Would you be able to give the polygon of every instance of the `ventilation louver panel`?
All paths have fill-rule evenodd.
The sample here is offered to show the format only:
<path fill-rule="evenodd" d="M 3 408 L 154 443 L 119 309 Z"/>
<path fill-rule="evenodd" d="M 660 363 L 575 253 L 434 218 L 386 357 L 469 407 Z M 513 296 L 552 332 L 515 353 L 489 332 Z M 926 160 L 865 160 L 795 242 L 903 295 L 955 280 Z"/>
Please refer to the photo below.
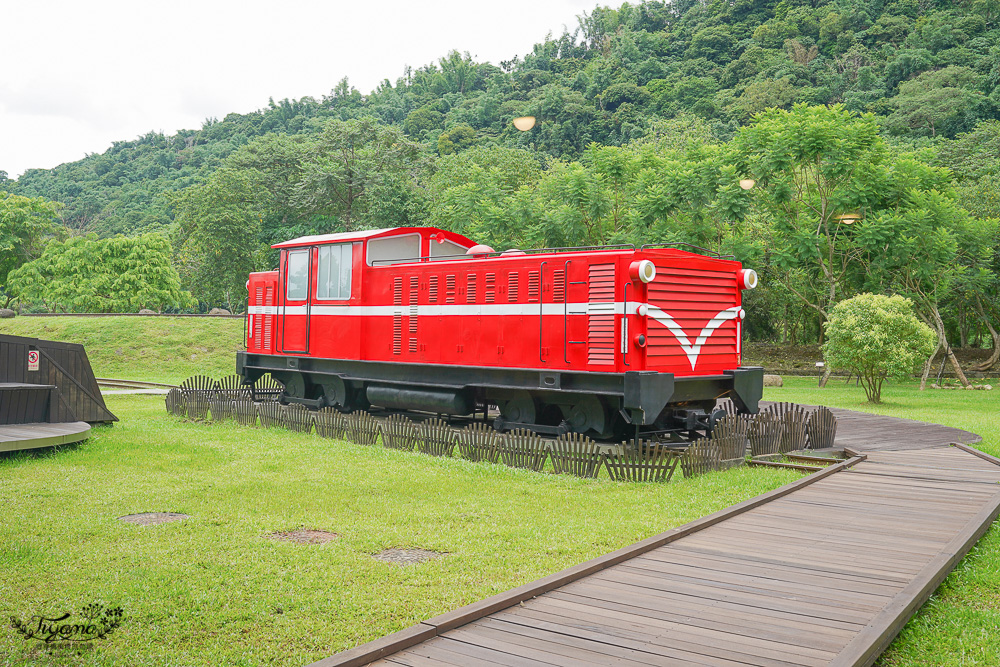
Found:
<path fill-rule="evenodd" d="M 602 264 L 594 264 L 589 267 L 588 294 L 588 363 L 595 365 L 613 365 L 615 360 L 615 266 L 612 262 Z"/>

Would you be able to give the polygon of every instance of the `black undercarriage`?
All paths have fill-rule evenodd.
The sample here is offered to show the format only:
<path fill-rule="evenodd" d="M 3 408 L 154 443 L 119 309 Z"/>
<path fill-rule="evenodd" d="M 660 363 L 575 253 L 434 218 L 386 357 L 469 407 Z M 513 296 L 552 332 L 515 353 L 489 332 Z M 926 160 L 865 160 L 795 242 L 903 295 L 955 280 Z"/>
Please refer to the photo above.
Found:
<path fill-rule="evenodd" d="M 237 371 L 249 385 L 268 372 L 285 387 L 279 400 L 318 409 L 329 406 L 346 411 L 378 406 L 389 411 L 413 411 L 445 415 L 481 415 L 491 419 L 498 430 L 525 428 L 548 436 L 577 431 L 601 440 L 637 437 L 686 438 L 709 432 L 717 416 L 717 400 L 729 398 L 739 413 L 757 414 L 763 386 L 763 368 L 741 367 L 713 376 L 678 377 L 653 371 L 631 371 L 612 373 L 378 362 L 237 353 Z"/>

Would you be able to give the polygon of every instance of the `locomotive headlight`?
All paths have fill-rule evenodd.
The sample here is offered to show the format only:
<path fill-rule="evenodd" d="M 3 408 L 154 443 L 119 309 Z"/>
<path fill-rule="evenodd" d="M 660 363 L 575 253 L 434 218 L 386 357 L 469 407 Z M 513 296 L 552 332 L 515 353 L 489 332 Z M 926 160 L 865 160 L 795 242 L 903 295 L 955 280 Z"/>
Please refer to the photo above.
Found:
<path fill-rule="evenodd" d="M 656 277 L 656 266 L 649 260 L 640 260 L 631 263 L 629 267 L 629 274 L 633 281 L 639 280 L 643 283 L 649 283 Z"/>
<path fill-rule="evenodd" d="M 648 304 L 640 304 L 637 308 L 636 314 L 640 316 L 644 317 L 648 315 Z"/>
<path fill-rule="evenodd" d="M 758 283 L 758 274 L 752 269 L 741 269 L 738 274 L 739 287 L 742 289 L 753 289 L 757 287 Z"/>

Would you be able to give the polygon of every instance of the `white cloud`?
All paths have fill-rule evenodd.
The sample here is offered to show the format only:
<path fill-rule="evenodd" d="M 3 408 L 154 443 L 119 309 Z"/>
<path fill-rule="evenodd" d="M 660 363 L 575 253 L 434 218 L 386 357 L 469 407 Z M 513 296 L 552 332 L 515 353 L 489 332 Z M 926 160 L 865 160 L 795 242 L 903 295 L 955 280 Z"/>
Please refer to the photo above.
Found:
<path fill-rule="evenodd" d="M 4 53 L 13 55 L 0 70 L 0 167 L 13 177 L 32 167 L 49 168 L 108 148 L 113 141 L 131 139 L 154 129 L 171 134 L 181 129 L 200 127 L 202 119 L 262 108 L 268 100 L 326 95 L 344 75 L 362 92 L 371 92 L 384 78 L 394 82 L 407 66 L 418 67 L 434 61 L 453 49 L 470 52 L 478 61 L 497 62 L 528 53 L 534 44 L 576 26 L 576 16 L 594 5 L 578 0 L 533 1 L 510 0 L 503 5 L 447 0 L 432 4 L 393 0 L 366 2 L 288 0 L 280 4 L 255 0 L 240 3 L 211 0 L 148 1 L 96 0 L 92 1 L 32 0 L 5 12 L 5 25 L 24 28 L 5 31 Z"/>

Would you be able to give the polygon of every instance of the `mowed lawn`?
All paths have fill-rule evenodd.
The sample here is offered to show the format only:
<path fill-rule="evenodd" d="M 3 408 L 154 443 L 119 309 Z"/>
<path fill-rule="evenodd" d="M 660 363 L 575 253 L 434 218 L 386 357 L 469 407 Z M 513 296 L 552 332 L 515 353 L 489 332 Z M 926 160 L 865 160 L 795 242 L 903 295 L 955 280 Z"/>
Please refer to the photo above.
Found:
<path fill-rule="evenodd" d="M 109 405 L 123 420 L 115 426 L 99 428 L 87 444 L 53 453 L 0 458 L 0 567 L 0 613 L 25 617 L 45 611 L 73 611 L 93 600 L 125 606 L 127 618 L 120 629 L 79 658 L 38 653 L 9 629 L 0 633 L 0 664 L 301 664 L 614 549 L 795 479 L 795 473 L 734 471 L 657 486 L 589 482 L 321 440 L 313 436 L 219 425 L 187 424 L 165 415 L 161 397 L 108 397 Z M 59 318 L 0 320 L 0 332 L 85 343 L 97 375 L 177 383 L 196 372 L 217 376 L 232 372 L 242 333 L 241 320 L 202 318 Z M 880 660 L 879 665 L 1000 665 L 1000 533 L 995 526 L 939 589 Z M 785 388 L 766 388 L 765 399 L 829 405 L 951 425 L 983 435 L 982 450 L 1000 456 L 1000 383 L 995 391 L 918 391 L 914 383 L 886 387 L 883 406 L 866 405 L 862 389 L 835 379 L 821 391 L 813 378 L 785 378 Z M 375 561 L 369 555 L 386 547 L 420 547 L 449 553 L 440 559 L 405 569 Z M 267 533 L 303 527 L 329 530 L 341 535 L 333 544 L 311 546 L 274 542 Z M 145 511 L 174 511 L 192 514 L 188 521 L 144 528 L 117 522 L 116 516 Z"/>
<path fill-rule="evenodd" d="M 8 627 L 0 633 L 0 664 L 167 665 L 295 665 L 309 662 L 597 556 L 798 479 L 799 473 L 745 468 L 662 484 L 632 484 L 584 480 L 333 441 L 279 430 L 187 423 L 166 414 L 160 396 L 109 396 L 107 405 L 122 419 L 116 425 L 98 428 L 86 444 L 41 454 L 8 456 L 0 459 L 0 618 L 75 612 L 92 601 L 125 607 L 124 623 L 80 656 L 47 653 Z M 370 555 L 389 547 L 429 549 L 446 554 L 435 560 L 404 567 L 376 561 Z M 300 528 L 333 531 L 340 537 L 324 545 L 305 545 L 269 540 L 269 533 Z M 186 521 L 145 527 L 118 522 L 119 515 L 163 511 L 190 514 Z"/>

